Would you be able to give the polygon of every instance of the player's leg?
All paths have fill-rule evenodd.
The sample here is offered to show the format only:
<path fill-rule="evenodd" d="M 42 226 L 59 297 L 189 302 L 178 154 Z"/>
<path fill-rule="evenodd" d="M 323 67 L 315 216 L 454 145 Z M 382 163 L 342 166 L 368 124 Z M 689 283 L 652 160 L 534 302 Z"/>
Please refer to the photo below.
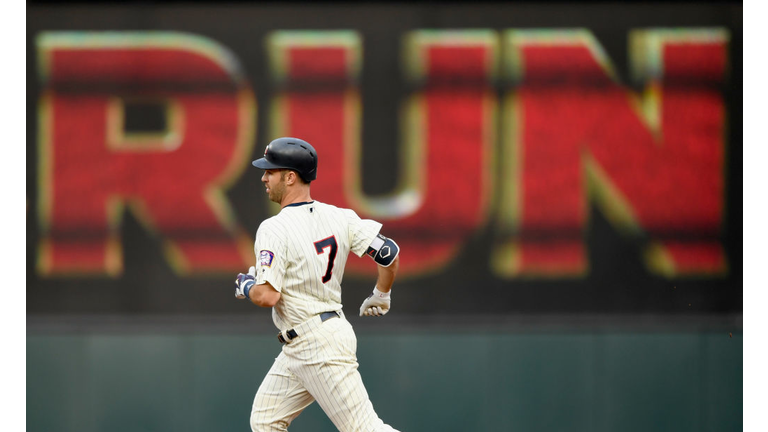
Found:
<path fill-rule="evenodd" d="M 291 370 L 303 380 L 305 386 L 337 428 L 343 432 L 361 431 L 365 432 L 384 431 L 396 431 L 390 426 L 385 424 L 375 412 L 359 373 L 356 357 L 357 340 L 351 326 L 344 318 L 338 319 L 333 318 L 327 321 L 304 340 L 289 352 Z"/>
<path fill-rule="evenodd" d="M 254 399 L 250 420 L 252 432 L 281 431 L 286 431 L 291 422 L 308 406 L 315 400 L 304 387 L 299 379 L 288 370 L 285 355 L 281 352 L 259 387 Z"/>

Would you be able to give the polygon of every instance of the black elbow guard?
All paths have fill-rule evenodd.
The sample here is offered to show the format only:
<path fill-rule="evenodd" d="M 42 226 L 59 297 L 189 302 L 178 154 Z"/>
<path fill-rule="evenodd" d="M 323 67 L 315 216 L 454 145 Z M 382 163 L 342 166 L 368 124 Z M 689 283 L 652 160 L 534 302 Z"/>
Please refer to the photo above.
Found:
<path fill-rule="evenodd" d="M 378 233 L 365 253 L 372 258 L 376 263 L 382 266 L 387 267 L 392 264 L 392 263 L 399 253 L 399 247 L 394 241 Z"/>

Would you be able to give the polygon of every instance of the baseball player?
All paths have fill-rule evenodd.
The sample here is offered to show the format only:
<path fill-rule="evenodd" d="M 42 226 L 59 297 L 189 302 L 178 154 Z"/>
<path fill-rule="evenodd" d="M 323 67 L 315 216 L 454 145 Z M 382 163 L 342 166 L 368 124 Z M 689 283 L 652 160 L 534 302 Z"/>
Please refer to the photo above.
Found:
<path fill-rule="evenodd" d="M 286 431 L 291 422 L 313 401 L 317 401 L 339 431 L 395 431 L 379 418 L 372 406 L 358 370 L 356 336 L 341 307 L 341 284 L 348 254 L 369 255 L 378 266 L 378 277 L 374 290 L 363 302 L 359 311 L 360 316 L 384 316 L 390 309 L 390 291 L 398 269 L 399 247 L 394 241 L 380 234 L 381 224 L 372 220 L 362 220 L 353 210 L 340 208 L 313 200 L 310 196 L 310 183 L 317 177 L 317 152 L 308 142 L 288 137 L 274 140 L 267 147 L 263 157 L 253 162 L 256 167 L 265 170 L 261 180 L 271 201 L 281 204 L 280 213 L 262 222 L 256 234 L 255 249 L 257 261 L 247 274 L 238 274 L 235 297 L 249 300 L 259 306 L 272 308 L 273 322 L 279 330 L 278 339 L 283 348 L 255 394 L 250 420 L 252 431 Z"/>

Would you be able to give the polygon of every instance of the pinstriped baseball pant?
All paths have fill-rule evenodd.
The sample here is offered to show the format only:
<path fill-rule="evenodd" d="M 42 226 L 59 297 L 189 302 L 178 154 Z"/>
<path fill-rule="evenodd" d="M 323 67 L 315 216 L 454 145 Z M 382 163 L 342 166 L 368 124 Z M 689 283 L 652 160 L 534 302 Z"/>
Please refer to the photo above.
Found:
<path fill-rule="evenodd" d="M 286 431 L 291 422 L 308 406 L 316 400 L 339 431 L 346 432 L 365 432 L 396 431 L 380 419 L 374 410 L 360 376 L 356 356 L 357 341 L 351 324 L 343 317 L 329 319 L 306 334 L 301 334 L 292 342 L 284 346 L 259 388 L 254 399 L 250 421 L 253 432 L 274 431 Z"/>

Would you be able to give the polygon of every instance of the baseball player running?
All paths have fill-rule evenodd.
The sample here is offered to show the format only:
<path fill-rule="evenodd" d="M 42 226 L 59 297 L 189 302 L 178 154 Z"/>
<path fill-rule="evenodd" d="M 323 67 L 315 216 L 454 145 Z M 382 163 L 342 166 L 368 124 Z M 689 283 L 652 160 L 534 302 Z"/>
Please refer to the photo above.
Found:
<path fill-rule="evenodd" d="M 310 184 L 317 176 L 317 153 L 309 143 L 297 138 L 278 138 L 268 145 L 263 156 L 252 164 L 265 171 L 261 179 L 271 200 L 281 205 L 280 213 L 262 222 L 256 234 L 255 247 L 257 261 L 247 274 L 238 274 L 235 297 L 249 300 L 260 307 L 272 307 L 273 322 L 280 331 L 277 337 L 283 348 L 255 394 L 250 420 L 252 431 L 285 431 L 294 419 L 315 400 L 340 431 L 395 431 L 379 418 L 372 406 L 358 370 L 356 334 L 342 312 L 341 284 L 348 254 L 369 255 L 379 267 L 376 287 L 360 307 L 359 316 L 384 316 L 390 309 L 390 292 L 398 268 L 399 248 L 395 242 L 380 234 L 381 224 L 372 220 L 362 220 L 353 210 L 340 208 L 313 200 L 310 196 Z"/>

